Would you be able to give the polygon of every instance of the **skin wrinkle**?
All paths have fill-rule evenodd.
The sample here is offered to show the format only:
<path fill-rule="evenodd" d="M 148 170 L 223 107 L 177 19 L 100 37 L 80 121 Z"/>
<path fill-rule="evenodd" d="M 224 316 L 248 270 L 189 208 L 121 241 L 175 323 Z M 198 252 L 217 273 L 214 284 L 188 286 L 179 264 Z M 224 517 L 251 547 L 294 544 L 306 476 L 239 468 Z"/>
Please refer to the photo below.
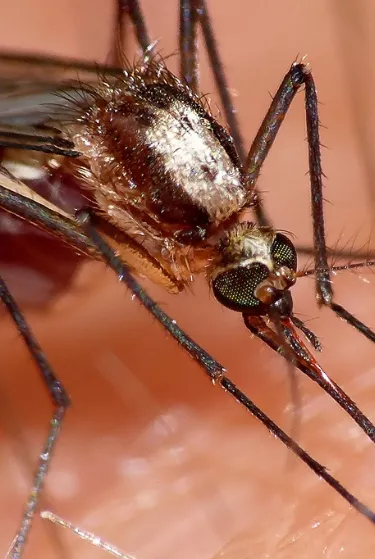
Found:
<path fill-rule="evenodd" d="M 209 383 L 205 377 L 100 264 L 84 264 L 65 292 L 39 307 L 24 303 L 27 316 L 48 356 L 73 399 L 48 482 L 48 501 L 53 511 L 108 540 L 139 559 L 231 558 L 374 557 L 375 529 L 296 460 L 258 424 Z M 334 246 L 341 234 L 343 242 L 359 231 L 356 246 L 366 244 L 371 230 L 371 212 L 355 127 L 355 117 L 348 103 L 346 68 L 337 41 L 329 4 L 321 0 L 308 5 L 292 0 L 274 5 L 233 0 L 231 13 L 225 12 L 225 4 L 211 2 L 215 27 L 248 148 L 274 92 L 297 53 L 307 54 L 317 83 L 322 121 L 323 163 L 325 174 L 326 219 L 329 245 Z M 151 293 L 177 321 L 223 364 L 240 387 L 280 425 L 289 431 L 293 423 L 287 368 L 279 357 L 248 335 L 239 315 L 217 305 L 203 281 L 185 295 L 171 296 L 153 287 Z M 0 551 L 3 557 L 15 531 L 32 466 L 15 448 L 16 442 L 34 462 L 39 452 L 51 409 L 44 391 L 12 325 L 2 317 L 0 342 L 2 358 L 0 436 L 0 505 L 1 521 Z M 112 14 L 107 3 L 69 0 L 61 8 L 43 0 L 24 0 L 3 7 L 0 29 L 1 47 L 36 49 L 102 61 L 107 58 Z M 374 449 L 350 419 L 320 389 L 297 373 L 300 396 L 300 442 L 354 493 L 375 509 Z M 311 244 L 311 231 L 303 105 L 303 97 L 297 97 L 261 174 L 259 186 L 276 228 L 294 232 L 296 244 Z M 373 421 L 375 347 L 328 311 L 315 306 L 313 279 L 300 279 L 292 290 L 296 312 L 320 338 L 324 349 L 319 361 L 330 376 L 343 387 Z M 333 279 L 338 302 L 373 327 L 374 283 L 371 273 L 362 272 L 369 284 L 360 281 L 357 274 L 339 274 Z M 165 55 L 177 50 L 172 34 L 175 0 L 162 3 L 146 2 L 153 37 L 160 37 L 159 47 Z M 40 520 L 33 533 L 26 557 L 59 557 L 58 547 Z M 36 280 L 28 283 L 20 267 L 9 279 L 23 302 L 42 294 Z M 97 551 L 57 529 L 63 540 L 65 557 L 96 557 Z M 204 60 L 202 93 L 214 91 Z M 52 244 L 50 267 L 62 265 Z M 356 61 L 368 61 L 369 45 L 364 58 L 358 42 Z M 363 103 L 369 111 L 372 107 L 363 91 Z M 64 495 L 63 474 L 70 475 Z M 167 64 L 176 71 L 176 62 L 172 57 Z M 19 244 L 27 257 L 27 242 Z"/>

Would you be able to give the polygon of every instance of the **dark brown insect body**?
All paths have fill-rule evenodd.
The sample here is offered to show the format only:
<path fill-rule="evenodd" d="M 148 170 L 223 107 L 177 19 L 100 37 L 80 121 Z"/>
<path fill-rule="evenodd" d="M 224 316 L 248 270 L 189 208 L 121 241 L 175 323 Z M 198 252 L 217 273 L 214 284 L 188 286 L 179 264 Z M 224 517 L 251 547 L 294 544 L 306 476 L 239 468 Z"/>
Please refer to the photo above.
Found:
<path fill-rule="evenodd" d="M 83 93 L 85 99 L 77 104 L 76 123 L 67 125 L 65 130 L 82 156 L 69 162 L 70 169 L 83 185 L 89 188 L 95 204 L 95 210 L 119 230 L 141 245 L 150 257 L 148 264 L 157 261 L 150 278 L 165 285 L 165 274 L 173 284 L 167 287 L 174 291 L 179 290 L 184 282 L 190 281 L 192 274 L 202 270 L 215 252 L 219 236 L 230 221 L 253 200 L 253 191 L 246 191 L 244 173 L 232 140 L 224 128 L 211 116 L 198 97 L 187 87 L 167 70 L 163 63 L 146 62 L 126 72 L 119 80 L 105 81 L 99 86 Z"/>

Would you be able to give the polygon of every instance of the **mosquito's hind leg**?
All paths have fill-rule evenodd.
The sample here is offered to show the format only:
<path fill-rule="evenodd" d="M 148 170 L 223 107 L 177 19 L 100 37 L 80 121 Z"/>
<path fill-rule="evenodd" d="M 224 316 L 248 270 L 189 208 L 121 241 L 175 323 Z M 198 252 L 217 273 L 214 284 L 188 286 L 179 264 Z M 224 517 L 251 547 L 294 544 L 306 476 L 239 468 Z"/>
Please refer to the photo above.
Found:
<path fill-rule="evenodd" d="M 18 331 L 21 335 L 37 367 L 55 408 L 53 416 L 50 423 L 48 435 L 39 458 L 39 462 L 35 473 L 32 487 L 24 509 L 22 520 L 19 529 L 8 554 L 9 559 L 19 559 L 22 555 L 25 545 L 40 498 L 45 478 L 49 468 L 53 452 L 66 410 L 70 404 L 70 399 L 65 389 L 54 373 L 23 315 L 4 281 L 0 277 L 0 297 L 15 324 Z"/>

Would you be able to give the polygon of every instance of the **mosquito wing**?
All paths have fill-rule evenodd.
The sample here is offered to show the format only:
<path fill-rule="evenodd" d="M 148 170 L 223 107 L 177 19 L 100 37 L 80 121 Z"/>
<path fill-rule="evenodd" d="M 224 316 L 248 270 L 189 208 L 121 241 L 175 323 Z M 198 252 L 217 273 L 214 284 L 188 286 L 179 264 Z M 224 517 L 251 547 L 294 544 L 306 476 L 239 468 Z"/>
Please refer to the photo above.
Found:
<path fill-rule="evenodd" d="M 73 60 L 66 61 L 62 59 L 39 56 L 29 56 L 1 53 L 0 58 L 0 146 L 40 151 L 76 157 L 73 143 L 62 137 L 61 131 L 47 127 L 45 123 L 63 110 L 68 98 L 71 100 L 80 95 L 79 83 L 83 86 L 90 84 L 95 85 L 105 71 L 106 77 L 121 75 L 121 69 Z"/>

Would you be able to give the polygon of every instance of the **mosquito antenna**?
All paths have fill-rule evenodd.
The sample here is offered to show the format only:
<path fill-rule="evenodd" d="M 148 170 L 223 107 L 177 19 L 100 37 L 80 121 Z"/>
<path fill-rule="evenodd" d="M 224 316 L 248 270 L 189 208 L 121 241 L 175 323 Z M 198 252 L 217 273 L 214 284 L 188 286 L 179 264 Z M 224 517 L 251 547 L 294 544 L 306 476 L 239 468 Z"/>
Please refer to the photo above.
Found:
<path fill-rule="evenodd" d="M 328 256 L 333 257 L 339 257 L 351 259 L 358 258 L 364 259 L 369 258 L 373 258 L 375 255 L 374 251 L 369 250 L 362 251 L 361 249 L 353 251 L 353 249 L 341 248 L 338 249 L 336 248 L 327 247 L 327 252 Z M 316 252 L 314 246 L 295 245 L 296 250 L 299 255 L 311 256 L 315 256 Z M 310 273 L 315 273 L 315 268 L 314 270 Z"/>
<path fill-rule="evenodd" d="M 355 263 L 346 263 L 348 264 L 330 266 L 331 272 L 338 272 L 350 270 L 355 270 L 367 268 L 371 268 L 375 266 L 375 260 L 370 260 L 366 261 L 363 261 Z M 305 277 L 314 275 L 316 272 L 315 268 L 309 268 L 309 269 L 298 272 L 298 277 Z"/>

